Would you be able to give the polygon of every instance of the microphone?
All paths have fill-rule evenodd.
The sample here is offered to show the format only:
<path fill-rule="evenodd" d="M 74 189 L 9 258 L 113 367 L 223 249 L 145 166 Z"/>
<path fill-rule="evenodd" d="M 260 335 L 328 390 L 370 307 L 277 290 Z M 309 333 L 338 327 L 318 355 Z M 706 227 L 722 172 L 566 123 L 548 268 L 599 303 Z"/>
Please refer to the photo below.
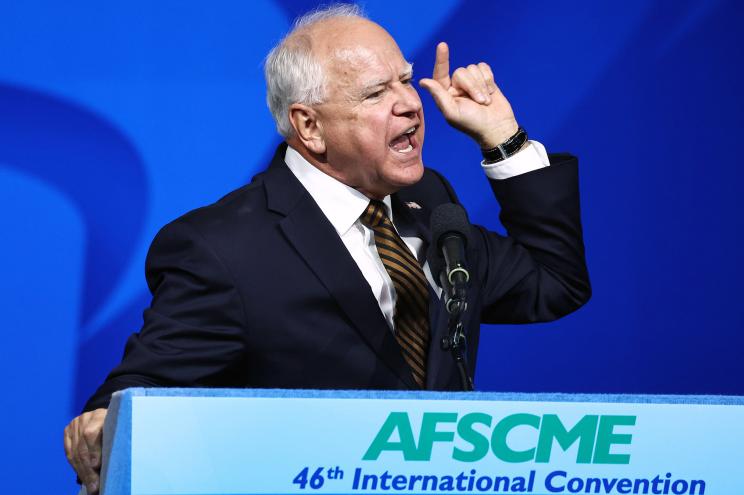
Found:
<path fill-rule="evenodd" d="M 447 310 L 450 314 L 460 313 L 465 310 L 465 297 L 470 276 L 465 255 L 471 227 L 464 209 L 459 205 L 451 203 L 439 205 L 432 213 L 431 220 L 432 244 L 429 259 L 432 274 L 444 291 Z"/>

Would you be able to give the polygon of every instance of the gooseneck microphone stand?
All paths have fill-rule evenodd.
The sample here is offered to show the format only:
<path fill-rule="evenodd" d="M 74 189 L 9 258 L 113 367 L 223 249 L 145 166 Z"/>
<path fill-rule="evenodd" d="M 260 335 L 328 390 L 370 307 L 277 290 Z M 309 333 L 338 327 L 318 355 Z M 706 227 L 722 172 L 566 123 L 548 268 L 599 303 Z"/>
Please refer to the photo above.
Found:
<path fill-rule="evenodd" d="M 470 277 L 467 267 L 466 248 L 471 228 L 465 210 L 457 203 L 444 203 L 435 208 L 430 218 L 433 243 L 431 247 L 432 252 L 429 258 L 433 274 L 437 274 L 445 296 L 446 309 L 449 315 L 448 324 L 448 336 L 441 340 L 441 350 L 450 352 L 458 370 L 463 391 L 470 391 L 474 390 L 473 381 L 468 372 L 466 358 L 466 341 L 462 319 L 467 308 L 466 295 Z"/>
<path fill-rule="evenodd" d="M 442 350 L 449 351 L 454 360 L 460 376 L 462 391 L 474 391 L 473 378 L 468 374 L 466 358 L 466 341 L 462 319 L 463 315 L 467 309 L 466 297 L 466 285 L 467 281 L 451 283 L 445 269 L 440 276 L 442 288 L 445 292 L 445 299 L 446 309 L 449 315 L 448 322 L 448 336 L 442 338 L 441 345 Z"/>

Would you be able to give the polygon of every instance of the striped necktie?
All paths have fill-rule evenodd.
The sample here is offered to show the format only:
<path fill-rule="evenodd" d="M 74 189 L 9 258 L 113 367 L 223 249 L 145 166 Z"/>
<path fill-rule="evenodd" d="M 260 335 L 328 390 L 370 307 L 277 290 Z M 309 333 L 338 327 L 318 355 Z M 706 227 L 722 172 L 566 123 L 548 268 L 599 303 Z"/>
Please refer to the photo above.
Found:
<path fill-rule="evenodd" d="M 415 381 L 421 388 L 425 388 L 426 378 L 426 365 L 429 342 L 428 313 L 428 284 L 421 267 L 408 248 L 397 233 L 386 212 L 385 204 L 377 200 L 371 200 L 361 218 L 363 224 L 373 230 L 377 250 L 380 258 L 393 283 L 396 295 L 396 301 L 393 318 L 396 339 L 400 346 L 404 358 L 410 367 Z"/>

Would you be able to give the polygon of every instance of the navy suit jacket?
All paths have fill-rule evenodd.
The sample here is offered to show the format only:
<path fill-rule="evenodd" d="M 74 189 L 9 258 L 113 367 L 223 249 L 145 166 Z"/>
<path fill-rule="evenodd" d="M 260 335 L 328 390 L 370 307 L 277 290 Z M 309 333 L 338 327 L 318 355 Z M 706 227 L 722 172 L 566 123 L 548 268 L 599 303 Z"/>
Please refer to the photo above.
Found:
<path fill-rule="evenodd" d="M 193 211 L 165 226 L 155 237 L 147 257 L 146 278 L 153 297 L 141 330 L 128 339 L 123 360 L 86 404 L 85 411 L 107 406 L 112 392 L 134 386 L 189 386 L 363 389 L 416 389 L 416 385 L 366 280 L 323 213 L 283 161 L 286 145 L 280 145 L 269 168 L 244 186 L 211 205 Z M 551 166 L 502 181 L 489 181 L 502 208 L 500 217 L 509 237 L 475 226 L 467 254 L 472 278 L 465 323 L 470 373 L 474 373 L 481 322 L 502 323 L 549 321 L 571 312 L 590 298 L 580 219 L 577 162 L 571 155 L 551 155 Z M 459 201 L 446 179 L 427 168 L 421 181 L 392 195 L 393 217 L 401 236 L 417 236 L 430 243 L 429 215 L 437 205 Z M 443 305 L 431 290 L 430 313 L 431 343 L 427 368 L 427 390 L 460 390 L 459 376 L 450 355 L 439 348 L 440 339 L 447 334 L 447 318 Z M 422 208 L 409 208 L 406 202 L 415 202 Z"/>

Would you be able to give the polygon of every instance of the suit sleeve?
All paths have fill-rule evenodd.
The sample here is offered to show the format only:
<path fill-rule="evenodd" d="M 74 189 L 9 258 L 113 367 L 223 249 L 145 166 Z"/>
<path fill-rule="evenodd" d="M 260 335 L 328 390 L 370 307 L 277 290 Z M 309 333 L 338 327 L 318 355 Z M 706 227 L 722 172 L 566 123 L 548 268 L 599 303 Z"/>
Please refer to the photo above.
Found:
<path fill-rule="evenodd" d="M 173 386 L 228 386 L 236 380 L 245 350 L 244 313 L 241 299 L 229 272 L 198 231 L 183 219 L 163 227 L 152 243 L 146 262 L 147 283 L 153 296 L 150 307 L 143 313 L 144 322 L 141 331 L 129 337 L 122 361 L 111 373 L 85 406 L 86 411 L 108 406 L 112 392 L 131 387 Z"/>
<path fill-rule="evenodd" d="M 577 309 L 591 297 L 591 289 L 586 264 L 580 213 L 577 158 L 567 154 L 550 155 L 551 166 L 504 180 L 489 180 L 491 186 L 501 206 L 500 220 L 508 232 L 508 238 L 480 227 L 475 228 L 475 242 L 484 255 L 479 257 L 478 272 L 482 287 L 482 304 L 481 321 L 485 323 L 524 323 L 554 320 Z"/>

